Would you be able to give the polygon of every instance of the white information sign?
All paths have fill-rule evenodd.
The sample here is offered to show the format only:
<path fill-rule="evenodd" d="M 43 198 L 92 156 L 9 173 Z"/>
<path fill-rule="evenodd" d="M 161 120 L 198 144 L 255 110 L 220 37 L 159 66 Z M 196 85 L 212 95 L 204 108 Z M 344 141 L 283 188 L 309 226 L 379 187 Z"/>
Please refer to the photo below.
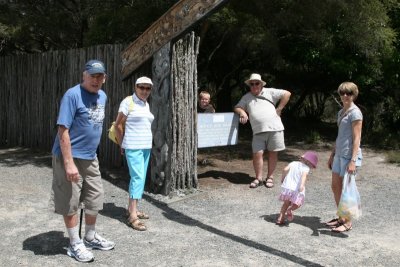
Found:
<path fill-rule="evenodd" d="M 237 114 L 232 112 L 230 113 L 198 113 L 198 122 L 197 126 L 198 136 L 198 148 L 233 145 L 237 144 L 238 134 L 239 118 Z"/>

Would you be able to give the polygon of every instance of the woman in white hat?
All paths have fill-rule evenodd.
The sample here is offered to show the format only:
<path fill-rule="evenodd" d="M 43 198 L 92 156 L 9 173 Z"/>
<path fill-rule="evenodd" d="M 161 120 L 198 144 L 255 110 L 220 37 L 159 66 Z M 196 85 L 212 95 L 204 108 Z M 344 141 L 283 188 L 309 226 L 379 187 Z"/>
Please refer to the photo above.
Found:
<path fill-rule="evenodd" d="M 263 158 L 264 150 L 268 150 L 268 170 L 267 177 L 263 184 L 268 188 L 272 188 L 274 184 L 273 181 L 273 175 L 278 159 L 278 151 L 285 150 L 284 137 L 284 127 L 280 116 L 283 109 L 290 99 L 291 93 L 287 90 L 272 88 L 264 88 L 266 82 L 262 80 L 260 74 L 254 73 L 244 82 L 249 86 L 250 91 L 242 97 L 238 104 L 234 107 L 234 111 L 240 116 L 240 123 L 245 124 L 249 119 L 250 121 L 253 133 L 252 147 L 253 157 L 253 165 L 256 175 L 255 179 L 249 186 L 254 189 L 263 183 Z"/>
<path fill-rule="evenodd" d="M 147 214 L 138 210 L 138 200 L 142 198 L 152 145 L 152 134 L 151 127 L 154 117 L 150 110 L 147 100 L 151 92 L 153 84 L 150 78 L 146 77 L 141 77 L 136 80 L 134 94 L 126 98 L 121 102 L 118 115 L 115 124 L 118 142 L 121 147 L 121 153 L 125 154 L 127 161 L 131 178 L 129 186 L 129 198 L 127 216 L 128 214 L 128 223 L 133 229 L 141 231 L 147 230 L 145 224 L 138 219 L 150 219 Z"/>

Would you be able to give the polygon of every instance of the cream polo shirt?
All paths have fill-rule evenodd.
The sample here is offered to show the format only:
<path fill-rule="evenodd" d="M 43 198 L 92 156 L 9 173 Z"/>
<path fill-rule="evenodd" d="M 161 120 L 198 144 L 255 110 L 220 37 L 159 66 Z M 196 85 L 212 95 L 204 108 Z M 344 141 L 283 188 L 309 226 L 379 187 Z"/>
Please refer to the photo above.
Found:
<path fill-rule="evenodd" d="M 248 113 L 253 133 L 253 135 L 264 132 L 269 132 L 280 131 L 285 130 L 280 116 L 276 112 L 275 106 L 283 96 L 285 94 L 285 90 L 273 88 L 263 88 L 259 95 L 255 96 L 249 92 L 244 95 L 239 102 L 235 107 L 240 107 Z M 268 102 L 269 99 L 272 103 Z"/>

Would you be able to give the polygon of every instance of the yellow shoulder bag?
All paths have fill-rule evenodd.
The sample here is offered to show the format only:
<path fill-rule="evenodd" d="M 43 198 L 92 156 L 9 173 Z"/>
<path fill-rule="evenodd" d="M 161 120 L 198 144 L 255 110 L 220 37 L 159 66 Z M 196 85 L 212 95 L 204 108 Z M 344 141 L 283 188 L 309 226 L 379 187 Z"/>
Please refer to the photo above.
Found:
<path fill-rule="evenodd" d="M 113 121 L 111 126 L 109 130 L 108 131 L 108 138 L 113 142 L 117 144 L 118 144 L 118 141 L 116 136 L 116 132 L 115 121 Z M 130 98 L 129 108 L 128 110 L 128 114 L 126 115 L 129 115 L 129 111 L 130 113 L 133 109 L 134 105 L 133 97 L 132 96 L 128 96 L 125 98 Z M 125 132 L 125 122 L 122 126 Z"/>

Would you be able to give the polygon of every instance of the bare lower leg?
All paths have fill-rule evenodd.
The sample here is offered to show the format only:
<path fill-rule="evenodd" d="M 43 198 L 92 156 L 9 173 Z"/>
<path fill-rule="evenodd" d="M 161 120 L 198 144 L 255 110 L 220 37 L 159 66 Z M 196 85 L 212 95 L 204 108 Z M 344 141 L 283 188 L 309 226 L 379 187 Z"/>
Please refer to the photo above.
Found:
<path fill-rule="evenodd" d="M 278 157 L 278 152 L 276 151 L 269 151 L 268 154 L 268 171 L 267 178 L 273 176 L 273 174 L 276 168 Z"/>
<path fill-rule="evenodd" d="M 339 174 L 335 173 L 332 173 L 332 181 L 331 186 L 335 201 L 337 207 L 338 205 L 340 200 L 342 189 L 342 185 L 343 177 L 340 177 Z"/>
<path fill-rule="evenodd" d="M 288 209 L 292 211 L 298 210 L 297 209 L 301 206 L 295 204 L 292 204 Z"/>
<path fill-rule="evenodd" d="M 283 222 L 287 210 L 290 205 L 291 202 L 289 201 L 284 201 L 284 202 L 281 208 L 280 213 L 277 219 L 277 223 L 279 223 Z"/>
<path fill-rule="evenodd" d="M 258 180 L 262 181 L 263 173 L 263 151 L 258 151 L 260 152 L 253 153 L 253 165 L 256 177 Z"/>
<path fill-rule="evenodd" d="M 65 216 L 63 216 L 64 221 L 66 228 L 72 228 L 76 226 L 77 226 L 78 222 L 78 218 L 77 214 L 73 214 L 75 215 Z"/>
<path fill-rule="evenodd" d="M 130 215 L 129 217 L 129 221 L 131 221 L 135 219 L 137 219 L 137 204 L 138 200 L 136 199 L 129 198 L 129 203 L 128 210 Z"/>

